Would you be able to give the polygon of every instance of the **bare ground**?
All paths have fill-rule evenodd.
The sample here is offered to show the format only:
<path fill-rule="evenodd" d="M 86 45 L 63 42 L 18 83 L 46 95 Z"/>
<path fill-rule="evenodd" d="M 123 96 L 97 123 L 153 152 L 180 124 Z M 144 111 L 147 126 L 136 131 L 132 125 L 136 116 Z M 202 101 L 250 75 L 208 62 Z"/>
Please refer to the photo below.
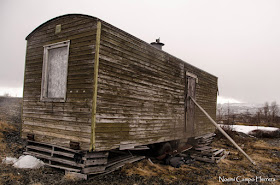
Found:
<path fill-rule="evenodd" d="M 257 166 L 253 165 L 241 154 L 224 138 L 218 135 L 211 145 L 216 148 L 223 148 L 230 151 L 230 155 L 218 164 L 210 164 L 197 161 L 188 165 L 184 165 L 179 168 L 175 168 L 167 166 L 152 158 L 152 163 L 146 159 L 135 163 L 126 165 L 122 168 L 110 174 L 94 177 L 86 181 L 77 179 L 69 175 L 65 176 L 63 171 L 46 167 L 35 170 L 13 168 L 12 166 L 1 163 L 1 160 L 8 156 L 19 157 L 23 152 L 25 142 L 19 137 L 20 121 L 20 99 L 11 98 L 7 100 L 0 97 L 0 184 L 29 184 L 34 185 L 57 184 L 75 184 L 79 185 L 88 184 L 168 184 L 236 184 L 236 181 L 232 182 L 218 182 L 223 178 L 232 178 L 240 176 L 239 179 L 260 177 L 265 178 L 276 179 L 272 182 L 250 182 L 249 184 L 279 184 L 280 176 L 280 142 L 279 138 L 271 139 L 258 139 L 235 133 L 231 133 L 235 141 L 257 162 Z M 246 180 L 238 184 L 248 184 Z"/>

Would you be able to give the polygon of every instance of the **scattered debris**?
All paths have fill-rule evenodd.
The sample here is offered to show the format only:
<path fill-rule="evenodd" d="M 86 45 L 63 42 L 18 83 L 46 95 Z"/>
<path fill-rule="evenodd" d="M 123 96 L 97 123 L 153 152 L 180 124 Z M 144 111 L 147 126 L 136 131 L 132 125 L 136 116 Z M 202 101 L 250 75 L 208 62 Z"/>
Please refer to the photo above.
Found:
<path fill-rule="evenodd" d="M 214 133 L 210 133 L 208 134 L 207 134 L 203 136 L 198 137 L 194 138 L 197 140 L 197 144 L 196 148 L 197 147 L 209 146 L 212 142 L 216 134 Z"/>
<path fill-rule="evenodd" d="M 165 159 L 165 164 L 170 165 L 173 167 L 178 168 L 183 164 L 184 164 L 184 157 L 174 157 L 170 156 Z"/>
<path fill-rule="evenodd" d="M 225 151 L 225 149 L 212 149 L 214 148 L 207 146 L 205 146 L 201 148 L 195 148 L 196 151 L 191 154 L 191 157 L 199 161 L 201 161 L 211 163 L 216 163 L 220 162 L 220 160 L 225 158 L 229 153 L 228 151 Z"/>
<path fill-rule="evenodd" d="M 237 143 L 220 127 L 211 117 L 195 100 L 191 97 L 190 97 L 191 99 L 195 104 L 206 116 L 211 122 L 225 137 L 240 151 L 252 164 L 256 165 L 256 163 L 252 160 L 249 155 L 245 153 L 243 149 L 239 147 Z"/>
<path fill-rule="evenodd" d="M 154 164 L 151 160 L 150 158 L 146 159 L 152 164 Z"/>
<path fill-rule="evenodd" d="M 202 136 L 197 137 L 196 136 L 192 142 L 193 146 L 187 145 L 186 149 L 181 151 L 171 152 L 167 154 L 166 155 L 164 159 L 164 163 L 173 167 L 178 168 L 183 164 L 190 164 L 197 160 L 200 161 L 212 163 L 218 163 L 220 160 L 225 158 L 229 153 L 223 149 L 213 149 L 213 148 L 209 146 L 212 142 L 216 134 L 214 133 L 210 133 Z"/>
<path fill-rule="evenodd" d="M 212 133 L 199 137 L 196 137 L 197 143 L 193 150 L 192 149 L 189 153 L 191 157 L 192 158 L 196 160 L 205 162 L 214 163 L 218 163 L 220 160 L 225 158 L 229 153 L 223 149 L 215 149 L 209 146 L 212 142 L 216 134 Z"/>
<path fill-rule="evenodd" d="M 176 168 L 178 168 L 183 164 L 190 164 L 197 160 L 197 161 L 201 161 L 211 163 L 218 163 L 220 160 L 225 158 L 229 153 L 223 149 L 213 149 L 213 148 L 209 146 L 212 142 L 216 134 L 214 133 L 210 133 L 203 136 L 195 137 L 194 147 L 190 147 L 186 150 L 179 154 L 174 155 L 170 155 L 165 158 L 165 164 L 170 165 Z"/>
<path fill-rule="evenodd" d="M 183 143 L 180 147 L 179 145 L 178 148 L 174 149 L 172 149 L 172 147 L 170 143 L 169 142 L 165 142 L 165 143 L 160 144 L 156 151 L 158 155 L 158 156 L 155 157 L 159 160 L 163 160 L 167 158 L 165 157 L 172 156 L 177 156 L 177 155 L 187 151 L 191 149 L 193 146 L 187 143 Z"/>
<path fill-rule="evenodd" d="M 181 167 L 182 164 L 189 164 L 195 161 L 196 160 L 189 155 L 182 155 L 177 157 L 168 156 L 165 160 L 165 164 L 170 165 L 173 167 L 177 168 Z"/>

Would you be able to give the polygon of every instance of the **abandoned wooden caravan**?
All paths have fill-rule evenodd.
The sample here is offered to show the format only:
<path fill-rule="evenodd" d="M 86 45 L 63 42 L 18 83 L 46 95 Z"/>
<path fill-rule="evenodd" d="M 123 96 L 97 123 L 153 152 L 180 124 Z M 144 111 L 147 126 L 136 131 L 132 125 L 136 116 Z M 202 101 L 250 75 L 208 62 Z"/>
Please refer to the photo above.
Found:
<path fill-rule="evenodd" d="M 27 153 L 31 154 L 44 159 L 52 166 L 88 174 L 106 169 L 108 151 L 115 149 L 132 149 L 140 146 L 171 141 L 185 141 L 189 138 L 199 136 L 213 132 L 215 128 L 200 111 L 196 109 L 188 97 L 192 96 L 215 120 L 216 115 L 217 81 L 216 77 L 181 60 L 161 50 L 162 44 L 158 41 L 151 45 L 95 17 L 77 14 L 70 14 L 54 18 L 39 26 L 26 37 L 27 43 L 24 85 L 23 108 L 22 137 L 28 139 Z M 80 156 L 79 161 L 76 156 Z"/>

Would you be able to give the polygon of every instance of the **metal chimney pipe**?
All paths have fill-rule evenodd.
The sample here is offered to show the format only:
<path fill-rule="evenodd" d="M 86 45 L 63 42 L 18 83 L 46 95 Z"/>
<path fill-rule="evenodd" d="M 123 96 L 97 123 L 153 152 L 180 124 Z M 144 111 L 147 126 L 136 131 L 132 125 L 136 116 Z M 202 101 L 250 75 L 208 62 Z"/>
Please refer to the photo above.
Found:
<path fill-rule="evenodd" d="M 162 50 L 162 46 L 164 46 L 164 44 L 160 42 L 160 38 L 156 39 L 156 42 L 152 42 L 151 45 L 161 50 Z"/>

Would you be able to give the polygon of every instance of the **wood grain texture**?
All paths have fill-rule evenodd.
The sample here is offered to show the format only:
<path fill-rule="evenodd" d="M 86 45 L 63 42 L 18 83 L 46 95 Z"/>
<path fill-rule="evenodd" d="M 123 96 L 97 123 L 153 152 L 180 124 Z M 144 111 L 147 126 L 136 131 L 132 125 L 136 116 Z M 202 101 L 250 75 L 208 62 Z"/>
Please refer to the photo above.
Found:
<path fill-rule="evenodd" d="M 26 137 L 29 132 L 35 134 L 35 139 L 41 142 L 48 142 L 62 146 L 69 147 L 69 141 L 80 142 L 81 148 L 85 150 L 89 148 L 90 140 L 90 129 L 92 105 L 93 83 L 94 59 L 95 51 L 96 21 L 88 17 L 72 15 L 51 21 L 41 27 L 28 38 L 28 42 L 26 56 L 26 60 L 23 105 L 23 116 L 22 137 Z M 40 101 L 43 60 L 43 46 L 49 44 L 60 42 L 66 40 L 70 40 L 68 66 L 66 98 L 65 102 L 54 102 Z M 61 32 L 55 35 L 55 26 L 61 23 Z"/>
<path fill-rule="evenodd" d="M 184 132 L 185 124 L 184 112 L 185 84 L 185 72 L 194 70 L 197 76 L 202 77 L 201 85 L 205 85 L 207 93 L 212 88 L 216 93 L 216 77 L 187 64 L 176 58 L 162 51 L 155 49 L 146 43 L 108 24 L 103 24 L 101 38 L 98 90 L 96 128 L 96 143 L 97 149 L 103 150 L 110 147 L 117 148 L 121 142 L 133 143 L 136 145 L 147 144 L 185 138 L 196 135 L 195 126 L 190 133 Z M 211 94 L 203 94 L 202 101 L 210 101 L 214 102 L 209 106 L 215 108 L 216 104 L 215 93 Z M 199 126 L 201 129 L 200 134 L 214 131 L 208 126 L 203 128 Z M 195 118 L 194 123 L 203 125 L 207 124 L 204 120 Z M 200 113 L 194 112 L 199 117 L 201 117 Z M 197 93 L 202 94 L 202 90 Z"/>
<path fill-rule="evenodd" d="M 95 131 L 96 123 L 96 116 L 97 98 L 97 91 L 98 79 L 99 61 L 100 40 L 101 32 L 101 23 L 99 20 L 97 23 L 96 39 L 95 48 L 94 71 L 94 78 L 93 76 L 94 83 L 93 88 L 94 86 L 93 93 L 93 98 L 92 102 L 93 102 L 92 106 L 92 110 L 91 127 L 91 136 L 90 140 L 91 142 L 89 150 L 91 151 L 95 150 L 95 140 L 96 134 L 95 136 L 96 129 Z"/>
<path fill-rule="evenodd" d="M 195 104 L 191 101 L 190 97 L 191 97 L 195 99 L 196 91 L 196 78 L 190 77 L 192 76 L 187 75 L 186 78 L 186 85 L 187 89 L 186 100 L 186 131 L 191 137 L 194 133 L 194 128 L 195 108 Z"/>
<path fill-rule="evenodd" d="M 214 131 L 214 127 L 199 110 L 195 109 L 194 125 L 191 133 L 185 132 L 185 122 L 186 72 L 194 74 L 199 78 L 195 88 L 197 102 L 215 119 L 216 113 L 217 77 L 193 66 L 163 51 L 157 49 L 145 42 L 101 20 L 102 27 L 100 39 L 98 77 L 94 84 L 95 67 L 96 43 L 97 19 L 88 16 L 74 15 L 67 15 L 50 21 L 36 29 L 28 38 L 25 73 L 23 105 L 23 120 L 22 137 L 26 137 L 29 132 L 35 134 L 35 139 L 42 142 L 47 142 L 62 146 L 69 147 L 69 141 L 79 142 L 82 150 L 88 150 L 90 146 L 93 105 L 94 101 L 92 94 L 96 94 L 95 136 L 95 150 L 99 151 L 117 148 L 123 143 L 134 145 L 143 145 L 203 135 Z M 54 102 L 40 101 L 43 60 L 43 45 L 70 40 L 67 81 L 66 102 Z M 61 32 L 55 35 L 55 26 L 61 24 Z"/>

